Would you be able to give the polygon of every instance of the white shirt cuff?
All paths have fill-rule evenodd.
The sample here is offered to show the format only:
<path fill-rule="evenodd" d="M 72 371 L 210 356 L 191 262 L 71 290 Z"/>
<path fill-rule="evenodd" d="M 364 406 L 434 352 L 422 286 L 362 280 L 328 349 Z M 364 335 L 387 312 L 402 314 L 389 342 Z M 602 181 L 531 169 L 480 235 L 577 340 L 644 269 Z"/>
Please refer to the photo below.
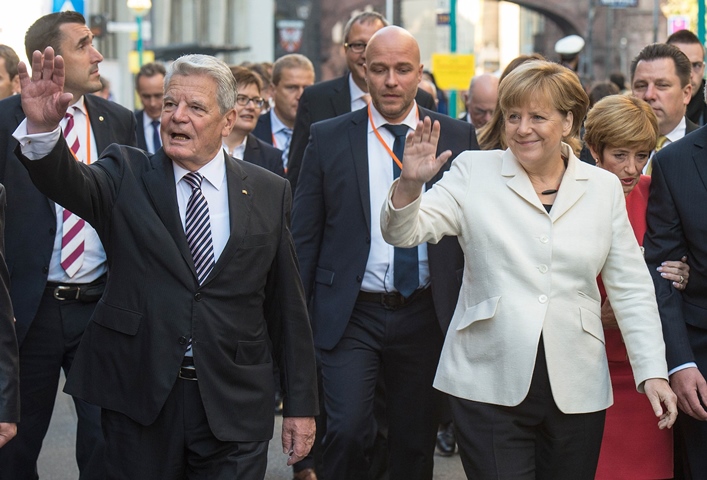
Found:
<path fill-rule="evenodd" d="M 668 372 L 669 377 L 670 376 L 679 371 L 683 370 L 687 368 L 697 368 L 697 366 L 695 362 L 688 362 L 673 369 Z"/>
<path fill-rule="evenodd" d="M 57 127 L 54 131 L 44 133 L 30 134 L 27 133 L 26 119 L 24 119 L 13 133 L 13 137 L 18 141 L 21 147 L 22 154 L 30 160 L 37 160 L 48 155 L 56 145 L 60 138 L 61 134 L 61 128 Z"/>

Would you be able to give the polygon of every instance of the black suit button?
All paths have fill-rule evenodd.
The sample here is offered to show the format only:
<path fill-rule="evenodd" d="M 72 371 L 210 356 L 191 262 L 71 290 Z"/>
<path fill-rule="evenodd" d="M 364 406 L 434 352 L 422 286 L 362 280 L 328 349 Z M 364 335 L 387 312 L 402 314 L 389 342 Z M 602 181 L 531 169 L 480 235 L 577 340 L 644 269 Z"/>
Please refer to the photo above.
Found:
<path fill-rule="evenodd" d="M 356 277 L 357 282 L 360 283 L 362 282 L 362 275 L 361 277 L 360 275 Z"/>
<path fill-rule="evenodd" d="M 180 345 L 184 345 L 186 344 L 188 340 L 187 337 L 183 336 L 181 336 L 180 338 L 179 336 L 178 342 Z"/>
<path fill-rule="evenodd" d="M 44 266 L 42 269 L 43 273 L 48 273 L 49 269 L 48 266 Z"/>
<path fill-rule="evenodd" d="M 202 294 L 199 292 L 197 292 L 194 296 L 195 301 L 200 302 L 202 298 Z"/>
<path fill-rule="evenodd" d="M 55 236 L 56 234 L 56 229 L 54 228 L 50 228 L 49 233 L 51 236 Z"/>
<path fill-rule="evenodd" d="M 369 244 L 370 244 L 371 240 L 370 237 L 366 237 L 366 243 Z"/>

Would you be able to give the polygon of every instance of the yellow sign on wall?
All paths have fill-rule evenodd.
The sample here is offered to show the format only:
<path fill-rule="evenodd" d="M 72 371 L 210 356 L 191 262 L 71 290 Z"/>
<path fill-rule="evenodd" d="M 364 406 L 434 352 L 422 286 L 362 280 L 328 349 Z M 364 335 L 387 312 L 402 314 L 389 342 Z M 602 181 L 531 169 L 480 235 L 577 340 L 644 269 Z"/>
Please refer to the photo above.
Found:
<path fill-rule="evenodd" d="M 128 59 L 129 67 L 130 72 L 134 74 L 138 73 L 140 69 L 139 60 L 137 51 L 130 51 Z M 143 50 L 143 64 L 154 62 L 154 51 L 148 50 Z"/>
<path fill-rule="evenodd" d="M 474 54 L 433 53 L 432 56 L 432 70 L 438 87 L 447 90 L 465 90 L 474 74 L 475 66 L 475 58 Z"/>

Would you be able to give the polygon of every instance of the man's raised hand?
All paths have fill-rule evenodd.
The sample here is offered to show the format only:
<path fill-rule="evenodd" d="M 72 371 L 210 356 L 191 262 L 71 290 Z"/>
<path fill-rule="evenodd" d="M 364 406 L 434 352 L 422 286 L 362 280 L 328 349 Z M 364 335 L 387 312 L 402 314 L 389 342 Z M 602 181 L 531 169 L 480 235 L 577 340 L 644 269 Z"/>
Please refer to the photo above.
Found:
<path fill-rule="evenodd" d="M 72 101 L 74 95 L 63 92 L 65 74 L 63 57 L 54 55 L 53 47 L 46 47 L 44 54 L 36 50 L 32 56 L 32 72 L 31 79 L 26 66 L 23 61 L 17 66 L 20 78 L 22 107 L 27 119 L 27 131 L 31 134 L 49 132 L 55 130 L 64 116 L 68 107 Z"/>

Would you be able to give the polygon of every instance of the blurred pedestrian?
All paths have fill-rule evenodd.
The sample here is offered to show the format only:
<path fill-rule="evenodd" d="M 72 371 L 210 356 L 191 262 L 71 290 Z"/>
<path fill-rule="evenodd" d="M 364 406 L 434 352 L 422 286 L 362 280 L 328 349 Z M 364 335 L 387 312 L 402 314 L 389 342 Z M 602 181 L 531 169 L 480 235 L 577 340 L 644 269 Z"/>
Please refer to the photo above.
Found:
<path fill-rule="evenodd" d="M 152 62 L 143 65 L 138 72 L 135 79 L 135 88 L 143 107 L 135 112 L 137 127 L 137 146 L 150 153 L 154 153 L 161 148 L 162 144 L 160 133 L 160 120 L 162 109 L 164 90 L 164 80 L 166 73 L 165 67 L 159 63 Z"/>
<path fill-rule="evenodd" d="M 20 87 L 19 78 L 17 74 L 17 66 L 19 62 L 19 58 L 15 51 L 9 46 L 0 44 L 0 100 L 20 92 Z"/>
<path fill-rule="evenodd" d="M 464 120 L 472 124 L 477 130 L 485 126 L 491 119 L 497 103 L 498 97 L 498 89 L 499 79 L 495 75 L 489 74 L 481 74 L 472 78 L 468 90 L 465 95 L 465 103 L 467 112 Z"/>
<path fill-rule="evenodd" d="M 705 56 L 704 47 L 696 35 L 692 32 L 688 30 L 678 30 L 670 35 L 665 43 L 674 45 L 682 51 L 688 58 L 692 67 L 690 81 L 692 89 L 690 102 L 688 103 L 686 111 L 686 117 L 696 124 L 701 126 L 707 123 L 707 104 L 704 97 L 705 89 L 705 81 L 704 77 L 705 69 Z"/>

